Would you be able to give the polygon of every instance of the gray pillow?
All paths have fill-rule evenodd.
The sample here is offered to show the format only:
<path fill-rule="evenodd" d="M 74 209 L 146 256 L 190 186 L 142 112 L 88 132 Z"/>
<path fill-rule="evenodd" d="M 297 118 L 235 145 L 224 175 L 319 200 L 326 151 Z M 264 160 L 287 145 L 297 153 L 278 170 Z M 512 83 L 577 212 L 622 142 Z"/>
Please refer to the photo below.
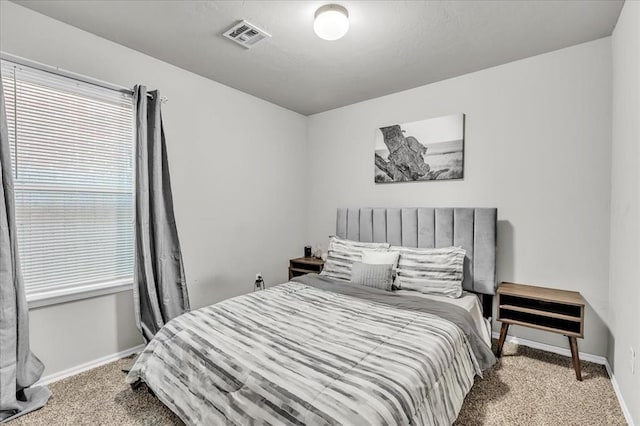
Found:
<path fill-rule="evenodd" d="M 351 273 L 351 283 L 371 287 L 388 291 L 392 291 L 393 280 L 392 271 L 393 265 L 389 264 L 367 264 L 355 261 L 357 262 L 353 262 Z"/>

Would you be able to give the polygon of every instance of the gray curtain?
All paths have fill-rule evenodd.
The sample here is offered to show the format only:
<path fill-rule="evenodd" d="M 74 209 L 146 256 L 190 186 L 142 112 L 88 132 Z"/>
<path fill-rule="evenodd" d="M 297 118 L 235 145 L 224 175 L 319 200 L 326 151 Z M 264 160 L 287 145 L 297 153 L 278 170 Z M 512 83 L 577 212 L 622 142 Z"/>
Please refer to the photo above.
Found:
<path fill-rule="evenodd" d="M 10 146 L 2 85 L 0 78 L 0 250 L 0 422 L 4 422 L 42 407 L 50 397 L 50 391 L 45 387 L 28 388 L 41 378 L 44 367 L 40 360 L 30 351 L 29 338 L 28 310 L 18 254 L 13 176 L 11 169 Z"/>
<path fill-rule="evenodd" d="M 175 221 L 165 141 L 161 113 L 161 101 L 158 91 L 147 92 L 146 86 L 135 86 L 134 93 L 136 108 L 136 213 L 135 222 L 136 234 L 134 299 L 136 310 L 137 325 L 147 342 L 171 319 L 189 311 L 189 302 L 181 252 Z"/>

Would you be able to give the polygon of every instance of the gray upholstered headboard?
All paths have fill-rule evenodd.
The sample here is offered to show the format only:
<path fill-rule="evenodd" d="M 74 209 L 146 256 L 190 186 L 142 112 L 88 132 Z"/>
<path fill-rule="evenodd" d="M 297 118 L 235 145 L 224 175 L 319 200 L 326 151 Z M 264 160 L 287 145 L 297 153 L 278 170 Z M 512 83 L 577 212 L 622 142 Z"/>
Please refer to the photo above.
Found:
<path fill-rule="evenodd" d="M 337 212 L 336 233 L 337 237 L 366 242 L 385 242 L 399 246 L 432 248 L 436 247 L 461 246 L 466 250 L 464 272 L 463 289 L 489 295 L 495 294 L 496 282 L 496 234 L 497 208 L 339 208 Z"/>

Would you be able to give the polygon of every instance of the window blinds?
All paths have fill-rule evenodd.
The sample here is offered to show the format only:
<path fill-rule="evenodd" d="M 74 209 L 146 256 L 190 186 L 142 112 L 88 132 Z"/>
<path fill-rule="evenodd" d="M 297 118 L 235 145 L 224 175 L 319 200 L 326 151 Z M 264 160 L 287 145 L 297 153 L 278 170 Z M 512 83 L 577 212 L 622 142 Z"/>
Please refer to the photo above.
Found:
<path fill-rule="evenodd" d="M 131 95 L 89 84 L 56 74 L 2 60 L 0 67 L 5 97 L 15 192 L 19 252 L 27 297 L 59 290 L 80 290 L 132 282 L 134 254 L 133 201 L 133 173 L 134 109 Z"/>

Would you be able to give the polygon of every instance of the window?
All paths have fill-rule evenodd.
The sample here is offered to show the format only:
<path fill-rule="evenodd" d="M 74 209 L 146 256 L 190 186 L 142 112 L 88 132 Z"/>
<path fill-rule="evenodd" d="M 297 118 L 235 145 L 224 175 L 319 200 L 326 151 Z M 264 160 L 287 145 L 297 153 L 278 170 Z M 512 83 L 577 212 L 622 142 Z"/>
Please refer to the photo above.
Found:
<path fill-rule="evenodd" d="M 18 245 L 27 298 L 31 305 L 51 303 L 50 298 L 68 300 L 73 295 L 100 292 L 132 284 L 134 255 L 133 193 L 134 108 L 131 94 L 108 89 L 55 73 L 2 60 L 1 69 L 7 115 L 12 166 L 15 188 Z"/>

